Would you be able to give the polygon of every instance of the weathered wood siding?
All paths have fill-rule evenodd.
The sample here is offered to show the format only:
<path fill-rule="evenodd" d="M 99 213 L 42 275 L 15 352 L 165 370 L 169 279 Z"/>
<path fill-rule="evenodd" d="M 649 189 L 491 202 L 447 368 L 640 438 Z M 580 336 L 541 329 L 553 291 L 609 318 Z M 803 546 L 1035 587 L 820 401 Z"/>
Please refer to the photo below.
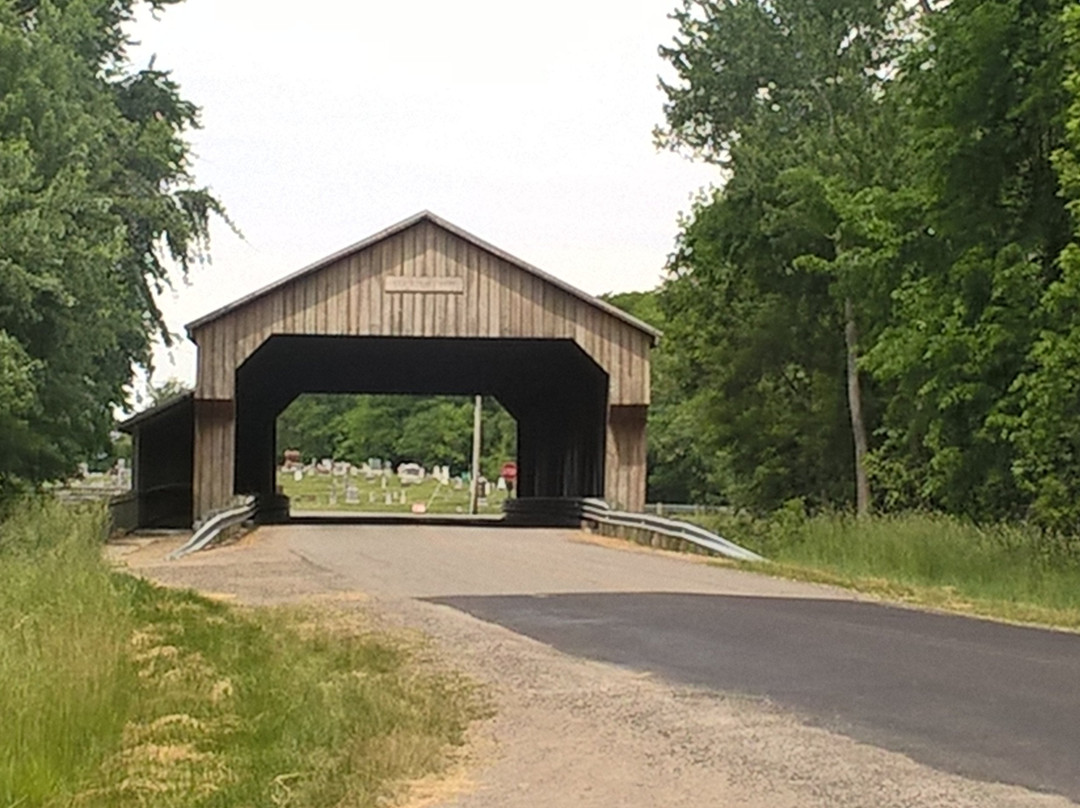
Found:
<path fill-rule="evenodd" d="M 234 487 L 236 370 L 271 336 L 288 334 L 401 337 L 572 339 L 609 375 L 609 415 L 605 485 L 610 501 L 637 510 L 644 506 L 645 476 L 644 411 L 650 400 L 649 359 L 653 335 L 512 261 L 423 217 L 416 223 L 257 294 L 191 327 L 191 336 L 198 346 L 195 424 L 194 509 L 197 517 L 228 504 Z"/>
<path fill-rule="evenodd" d="M 612 507 L 632 511 L 644 511 L 647 473 L 646 458 L 647 451 L 646 432 L 647 406 L 613 406 L 609 409 L 607 429 L 605 469 L 605 498 Z"/>
<path fill-rule="evenodd" d="M 236 369 L 272 334 L 529 338 L 571 338 L 610 375 L 609 403 L 617 406 L 649 403 L 649 355 L 652 337 L 578 297 L 427 221 L 423 221 L 366 249 L 252 299 L 249 303 L 193 330 L 192 337 L 200 348 L 196 395 L 199 399 L 233 400 Z M 388 278 L 460 279 L 461 293 L 441 291 L 387 291 Z"/>
<path fill-rule="evenodd" d="M 235 459 L 235 408 L 232 401 L 208 400 L 195 399 L 194 416 L 193 508 L 195 518 L 200 518 L 212 511 L 229 505 L 233 495 Z"/>

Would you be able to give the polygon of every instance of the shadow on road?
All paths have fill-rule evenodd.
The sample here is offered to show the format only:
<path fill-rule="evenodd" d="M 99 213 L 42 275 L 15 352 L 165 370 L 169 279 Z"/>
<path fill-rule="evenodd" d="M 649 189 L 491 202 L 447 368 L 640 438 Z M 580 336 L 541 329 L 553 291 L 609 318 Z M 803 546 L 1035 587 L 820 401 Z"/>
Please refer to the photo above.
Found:
<path fill-rule="evenodd" d="M 904 754 L 936 768 L 979 779 L 1056 792 L 1080 802 L 1080 636 L 860 602 L 672 593 L 582 593 L 532 596 L 465 596 L 428 599 L 543 642 L 567 653 L 654 673 L 679 683 L 765 698 L 804 715 L 810 722 Z"/>

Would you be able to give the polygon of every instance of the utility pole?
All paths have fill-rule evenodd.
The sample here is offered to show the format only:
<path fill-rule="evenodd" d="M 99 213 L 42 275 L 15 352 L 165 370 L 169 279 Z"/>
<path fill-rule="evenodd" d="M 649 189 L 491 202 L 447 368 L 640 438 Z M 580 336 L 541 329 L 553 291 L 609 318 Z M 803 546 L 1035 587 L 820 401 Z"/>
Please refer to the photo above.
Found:
<path fill-rule="evenodd" d="M 472 459 L 470 489 L 470 500 L 469 513 L 473 515 L 478 514 L 480 463 L 481 448 L 482 400 L 482 395 L 475 395 L 474 413 Z"/>

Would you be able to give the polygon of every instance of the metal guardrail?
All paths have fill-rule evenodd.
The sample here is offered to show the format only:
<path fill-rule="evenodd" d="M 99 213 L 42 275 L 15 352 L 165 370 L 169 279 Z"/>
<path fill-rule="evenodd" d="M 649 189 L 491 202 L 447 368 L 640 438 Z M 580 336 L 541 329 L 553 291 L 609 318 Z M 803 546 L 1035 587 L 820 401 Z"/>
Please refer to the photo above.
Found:
<path fill-rule="evenodd" d="M 589 498 L 523 498 L 507 501 L 504 506 L 509 520 L 519 524 L 570 526 L 579 526 L 583 522 L 640 530 L 688 542 L 728 558 L 745 561 L 766 561 L 763 557 L 695 524 L 644 513 L 635 513 L 613 510 L 604 500 Z"/>
<path fill-rule="evenodd" d="M 659 516 L 681 514 L 687 514 L 698 515 L 718 513 L 727 513 L 732 511 L 731 506 L 715 505 L 707 505 L 680 503 L 669 503 L 660 502 L 645 504 L 644 513 L 654 514 Z"/>
<path fill-rule="evenodd" d="M 213 513 L 199 525 L 188 542 L 167 556 L 167 560 L 176 560 L 190 553 L 203 549 L 221 534 L 224 530 L 254 518 L 256 510 L 256 499 L 250 496 L 245 502 Z"/>
<path fill-rule="evenodd" d="M 601 499 L 555 498 L 524 498 L 507 500 L 504 507 L 510 520 L 519 524 L 578 526 L 583 522 L 640 530 L 688 542 L 725 557 L 745 561 L 766 561 L 763 557 L 695 524 L 648 514 L 616 511 Z M 243 503 L 214 513 L 199 526 L 189 541 L 168 556 L 168 560 L 174 560 L 206 547 L 226 529 L 254 518 L 256 510 L 256 501 L 252 496 Z"/>

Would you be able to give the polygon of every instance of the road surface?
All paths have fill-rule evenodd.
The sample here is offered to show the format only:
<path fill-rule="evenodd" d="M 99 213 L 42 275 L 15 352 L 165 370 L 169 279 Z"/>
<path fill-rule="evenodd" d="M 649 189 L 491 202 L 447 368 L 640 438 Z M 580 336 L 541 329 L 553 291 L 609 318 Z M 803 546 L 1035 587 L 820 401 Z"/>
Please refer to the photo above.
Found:
<path fill-rule="evenodd" d="M 468 527 L 335 525 L 262 528 L 250 548 L 219 549 L 185 565 L 152 567 L 165 580 L 187 581 L 184 570 L 201 569 L 201 588 L 236 589 L 241 578 L 248 583 L 281 575 L 281 565 L 301 563 L 325 576 L 322 586 L 365 593 L 382 603 L 420 603 L 472 617 L 576 658 L 609 665 L 668 687 L 729 699 L 741 709 L 785 715 L 784 733 L 821 732 L 794 743 L 813 748 L 825 738 L 849 739 L 837 756 L 870 754 L 866 748 L 888 751 L 888 761 L 914 761 L 923 775 L 903 774 L 928 783 L 933 772 L 955 777 L 957 783 L 1007 784 L 1018 788 L 965 802 L 948 791 L 917 797 L 923 804 L 1050 805 L 1053 793 L 1080 803 L 1080 636 L 887 606 L 831 588 L 778 580 L 708 565 L 697 559 L 634 549 L 611 540 L 590 540 L 573 531 Z M 909 804 L 863 794 L 853 785 L 848 803 L 832 792 L 822 804 Z M 902 778 L 874 757 L 872 777 Z M 257 552 L 278 552 L 260 568 Z M 790 804 L 813 804 L 797 791 Z M 517 805 L 511 798 L 477 805 Z M 441 624 L 432 618 L 426 628 L 439 633 Z M 785 804 L 777 797 L 762 804 Z"/>

